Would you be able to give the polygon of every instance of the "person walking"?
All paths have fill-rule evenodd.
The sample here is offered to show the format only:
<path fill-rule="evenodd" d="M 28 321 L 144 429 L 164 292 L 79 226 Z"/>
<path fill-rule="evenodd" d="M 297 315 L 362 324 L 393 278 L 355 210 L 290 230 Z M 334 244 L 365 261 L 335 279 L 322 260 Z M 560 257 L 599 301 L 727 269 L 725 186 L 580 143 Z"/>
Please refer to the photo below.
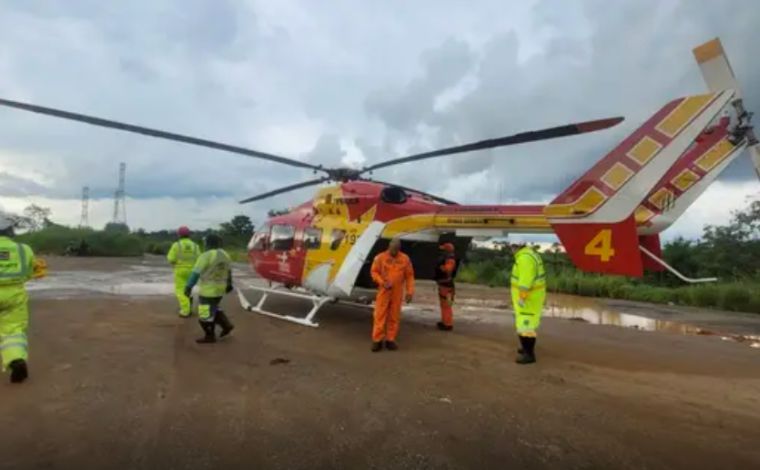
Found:
<path fill-rule="evenodd" d="M 225 337 L 235 328 L 219 305 L 223 296 L 233 290 L 231 266 L 231 259 L 222 246 L 222 238 L 215 234 L 209 234 L 205 239 L 204 243 L 206 251 L 199 256 L 193 268 L 184 290 L 185 296 L 190 297 L 194 286 L 198 283 L 199 289 L 199 298 L 198 317 L 204 336 L 196 340 L 197 344 L 216 343 L 215 325 L 219 325 L 222 329 L 220 337 Z"/>
<path fill-rule="evenodd" d="M 177 231 L 178 240 L 173 243 L 167 255 L 167 261 L 172 265 L 174 273 L 175 294 L 179 305 L 179 316 L 183 318 L 187 318 L 191 317 L 192 298 L 185 295 L 185 287 L 193 269 L 193 267 L 200 254 L 200 247 L 190 238 L 191 232 L 187 226 L 181 226 Z"/>

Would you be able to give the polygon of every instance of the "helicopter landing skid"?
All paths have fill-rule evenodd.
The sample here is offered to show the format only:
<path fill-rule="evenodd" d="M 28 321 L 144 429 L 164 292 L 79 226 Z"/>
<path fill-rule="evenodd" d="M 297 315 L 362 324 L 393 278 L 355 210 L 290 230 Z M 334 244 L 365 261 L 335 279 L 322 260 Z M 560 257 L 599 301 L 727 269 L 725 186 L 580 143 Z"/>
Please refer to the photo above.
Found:
<path fill-rule="evenodd" d="M 249 286 L 248 288 L 263 293 L 258 302 L 254 305 L 249 302 L 243 294 L 241 290 L 237 289 L 238 295 L 241 305 L 245 310 L 274 318 L 291 322 L 310 327 L 317 327 L 320 325 L 313 321 L 317 313 L 325 303 L 331 302 L 335 302 L 336 299 L 330 297 L 299 293 L 268 288 Z M 304 318 L 288 315 L 280 314 L 264 310 L 264 304 L 270 294 L 302 299 L 310 300 L 313 304 L 312 308 Z"/>

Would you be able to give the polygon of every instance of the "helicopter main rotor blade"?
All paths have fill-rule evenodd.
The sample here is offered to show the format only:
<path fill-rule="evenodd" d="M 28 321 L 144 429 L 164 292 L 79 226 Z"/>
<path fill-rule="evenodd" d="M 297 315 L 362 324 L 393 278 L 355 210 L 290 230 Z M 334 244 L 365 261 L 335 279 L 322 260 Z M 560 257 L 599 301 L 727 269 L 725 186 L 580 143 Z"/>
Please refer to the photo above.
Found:
<path fill-rule="evenodd" d="M 4 99 L 0 99 L 0 105 L 6 106 L 27 111 L 85 123 L 96 126 L 114 129 L 164 139 L 235 153 L 297 167 L 322 171 L 321 167 L 300 161 L 245 148 L 194 137 L 144 127 L 57 109 Z"/>
<path fill-rule="evenodd" d="M 319 184 L 330 180 L 330 178 L 326 177 L 316 179 L 307 181 L 292 185 L 287 186 L 274 190 L 241 200 L 239 203 L 243 204 L 259 200 L 268 198 L 276 195 L 288 192 L 298 189 Z"/>
<path fill-rule="evenodd" d="M 459 205 L 458 203 L 450 200 L 445 199 L 441 197 L 430 194 L 416 189 L 410 188 L 396 184 L 390 183 L 385 182 L 374 179 L 366 179 L 362 178 L 362 180 L 367 181 L 378 183 L 388 186 L 392 186 L 400 188 L 407 192 L 414 193 L 427 197 L 435 201 L 448 205 Z"/>
<path fill-rule="evenodd" d="M 442 156 L 519 144 L 562 137 L 597 131 L 614 126 L 623 121 L 623 117 L 611 118 L 564 125 L 540 130 L 523 132 L 509 136 L 481 141 L 394 159 L 369 166 L 362 169 L 362 173 L 373 171 L 377 169 L 399 164 Z"/>

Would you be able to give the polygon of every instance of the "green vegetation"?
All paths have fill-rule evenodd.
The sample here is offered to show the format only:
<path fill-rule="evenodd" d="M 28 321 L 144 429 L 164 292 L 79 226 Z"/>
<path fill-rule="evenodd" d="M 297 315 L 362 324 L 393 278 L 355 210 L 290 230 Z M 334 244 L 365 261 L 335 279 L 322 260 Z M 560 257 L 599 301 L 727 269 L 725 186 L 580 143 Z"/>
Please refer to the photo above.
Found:
<path fill-rule="evenodd" d="M 663 258 L 689 277 L 718 277 L 720 282 L 688 286 L 668 272 L 650 273 L 641 279 L 591 274 L 578 271 L 565 254 L 555 249 L 542 254 L 546 268 L 549 291 L 587 296 L 716 308 L 727 310 L 760 313 L 760 201 L 754 201 L 746 210 L 736 213 L 727 226 L 707 226 L 701 239 L 696 241 L 677 239 L 665 245 L 663 249 Z M 493 286 L 508 286 L 513 257 L 506 246 L 499 250 L 471 249 L 458 275 L 458 281 L 483 284 Z"/>
<path fill-rule="evenodd" d="M 102 231 L 86 228 L 72 228 L 56 224 L 50 221 L 50 210 L 32 205 L 24 211 L 24 215 L 18 218 L 18 227 L 27 231 L 18 236 L 18 240 L 29 245 L 38 253 L 43 255 L 120 257 L 121 256 L 141 256 L 145 253 L 157 255 L 166 255 L 176 238 L 176 230 L 166 230 L 147 232 L 141 229 L 132 233 L 127 225 L 108 223 Z M 223 237 L 225 248 L 235 261 L 245 262 L 247 258 L 246 246 L 253 232 L 254 227 L 249 217 L 242 215 L 237 215 L 229 222 L 222 223 L 218 229 L 210 229 L 193 233 L 193 239 L 199 244 L 208 233 L 216 233 Z"/>
<path fill-rule="evenodd" d="M 730 223 L 724 226 L 707 226 L 701 239 L 694 241 L 677 239 L 664 246 L 663 255 L 666 261 L 690 277 L 719 277 L 720 283 L 686 286 L 668 272 L 650 273 L 641 279 L 589 274 L 578 271 L 564 254 L 555 249 L 543 254 L 550 291 L 588 296 L 717 308 L 728 310 L 760 313 L 760 201 L 755 201 L 745 210 L 734 214 Z M 51 223 L 49 209 L 31 205 L 19 219 L 19 223 L 27 232 L 19 236 L 19 240 L 30 245 L 37 253 L 44 254 L 89 256 L 140 256 L 144 253 L 165 255 L 176 238 L 175 230 L 148 232 L 141 230 L 132 233 L 126 225 L 108 224 L 104 230 L 76 229 Z M 458 281 L 508 287 L 512 263 L 512 254 L 504 245 L 500 251 L 472 248 L 458 273 Z M 225 248 L 236 262 L 245 262 L 247 258 L 246 245 L 253 231 L 253 225 L 247 216 L 238 215 L 218 228 L 194 233 L 193 237 L 197 242 L 210 232 L 219 233 L 224 240 Z"/>
<path fill-rule="evenodd" d="M 50 225 L 45 228 L 18 236 L 18 240 L 29 245 L 39 254 L 67 255 L 81 253 L 86 256 L 140 256 L 143 252 L 143 246 L 140 238 L 134 235 L 117 231 L 97 231 L 89 229 L 77 229 L 56 225 Z"/>

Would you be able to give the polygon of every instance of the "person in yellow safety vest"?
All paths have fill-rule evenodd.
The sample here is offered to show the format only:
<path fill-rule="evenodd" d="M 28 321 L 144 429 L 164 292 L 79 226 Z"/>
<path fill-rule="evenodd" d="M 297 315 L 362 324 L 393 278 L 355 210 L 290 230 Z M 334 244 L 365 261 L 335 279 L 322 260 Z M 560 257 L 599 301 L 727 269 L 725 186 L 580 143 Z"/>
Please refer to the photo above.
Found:
<path fill-rule="evenodd" d="M 15 242 L 12 238 L 14 234 L 13 227 L 15 222 L 8 216 L 0 212 L 0 353 L 2 357 L 2 368 L 3 372 L 10 368 L 10 382 L 15 383 L 23 382 L 28 376 L 28 343 L 27 332 L 29 321 L 28 298 L 24 283 L 32 279 L 44 277 L 46 273 L 44 261 L 35 259 L 32 249 L 27 245 Z"/>
<path fill-rule="evenodd" d="M 187 226 L 182 226 L 177 230 L 178 240 L 173 243 L 167 255 L 168 262 L 173 266 L 174 270 L 175 294 L 179 304 L 179 316 L 183 318 L 187 318 L 191 317 L 192 298 L 185 295 L 185 287 L 190 276 L 194 265 L 200 254 L 200 249 L 198 245 L 190 239 L 191 232 Z"/>
<path fill-rule="evenodd" d="M 197 259 L 185 288 L 185 295 L 190 297 L 194 286 L 199 284 L 199 300 L 198 315 L 200 325 L 204 333 L 203 337 L 195 341 L 199 343 L 216 343 L 215 326 L 220 325 L 222 329 L 220 337 L 225 337 L 235 328 L 223 311 L 219 306 L 223 296 L 233 290 L 231 266 L 232 266 L 231 258 L 222 248 L 222 239 L 218 235 L 208 234 L 204 241 L 206 251 Z"/>
<path fill-rule="evenodd" d="M 514 260 L 511 276 L 511 293 L 515 317 L 515 325 L 521 347 L 518 351 L 517 364 L 530 364 L 536 362 L 535 346 L 546 294 L 546 276 L 542 260 L 539 254 L 525 244 L 511 244 Z"/>

